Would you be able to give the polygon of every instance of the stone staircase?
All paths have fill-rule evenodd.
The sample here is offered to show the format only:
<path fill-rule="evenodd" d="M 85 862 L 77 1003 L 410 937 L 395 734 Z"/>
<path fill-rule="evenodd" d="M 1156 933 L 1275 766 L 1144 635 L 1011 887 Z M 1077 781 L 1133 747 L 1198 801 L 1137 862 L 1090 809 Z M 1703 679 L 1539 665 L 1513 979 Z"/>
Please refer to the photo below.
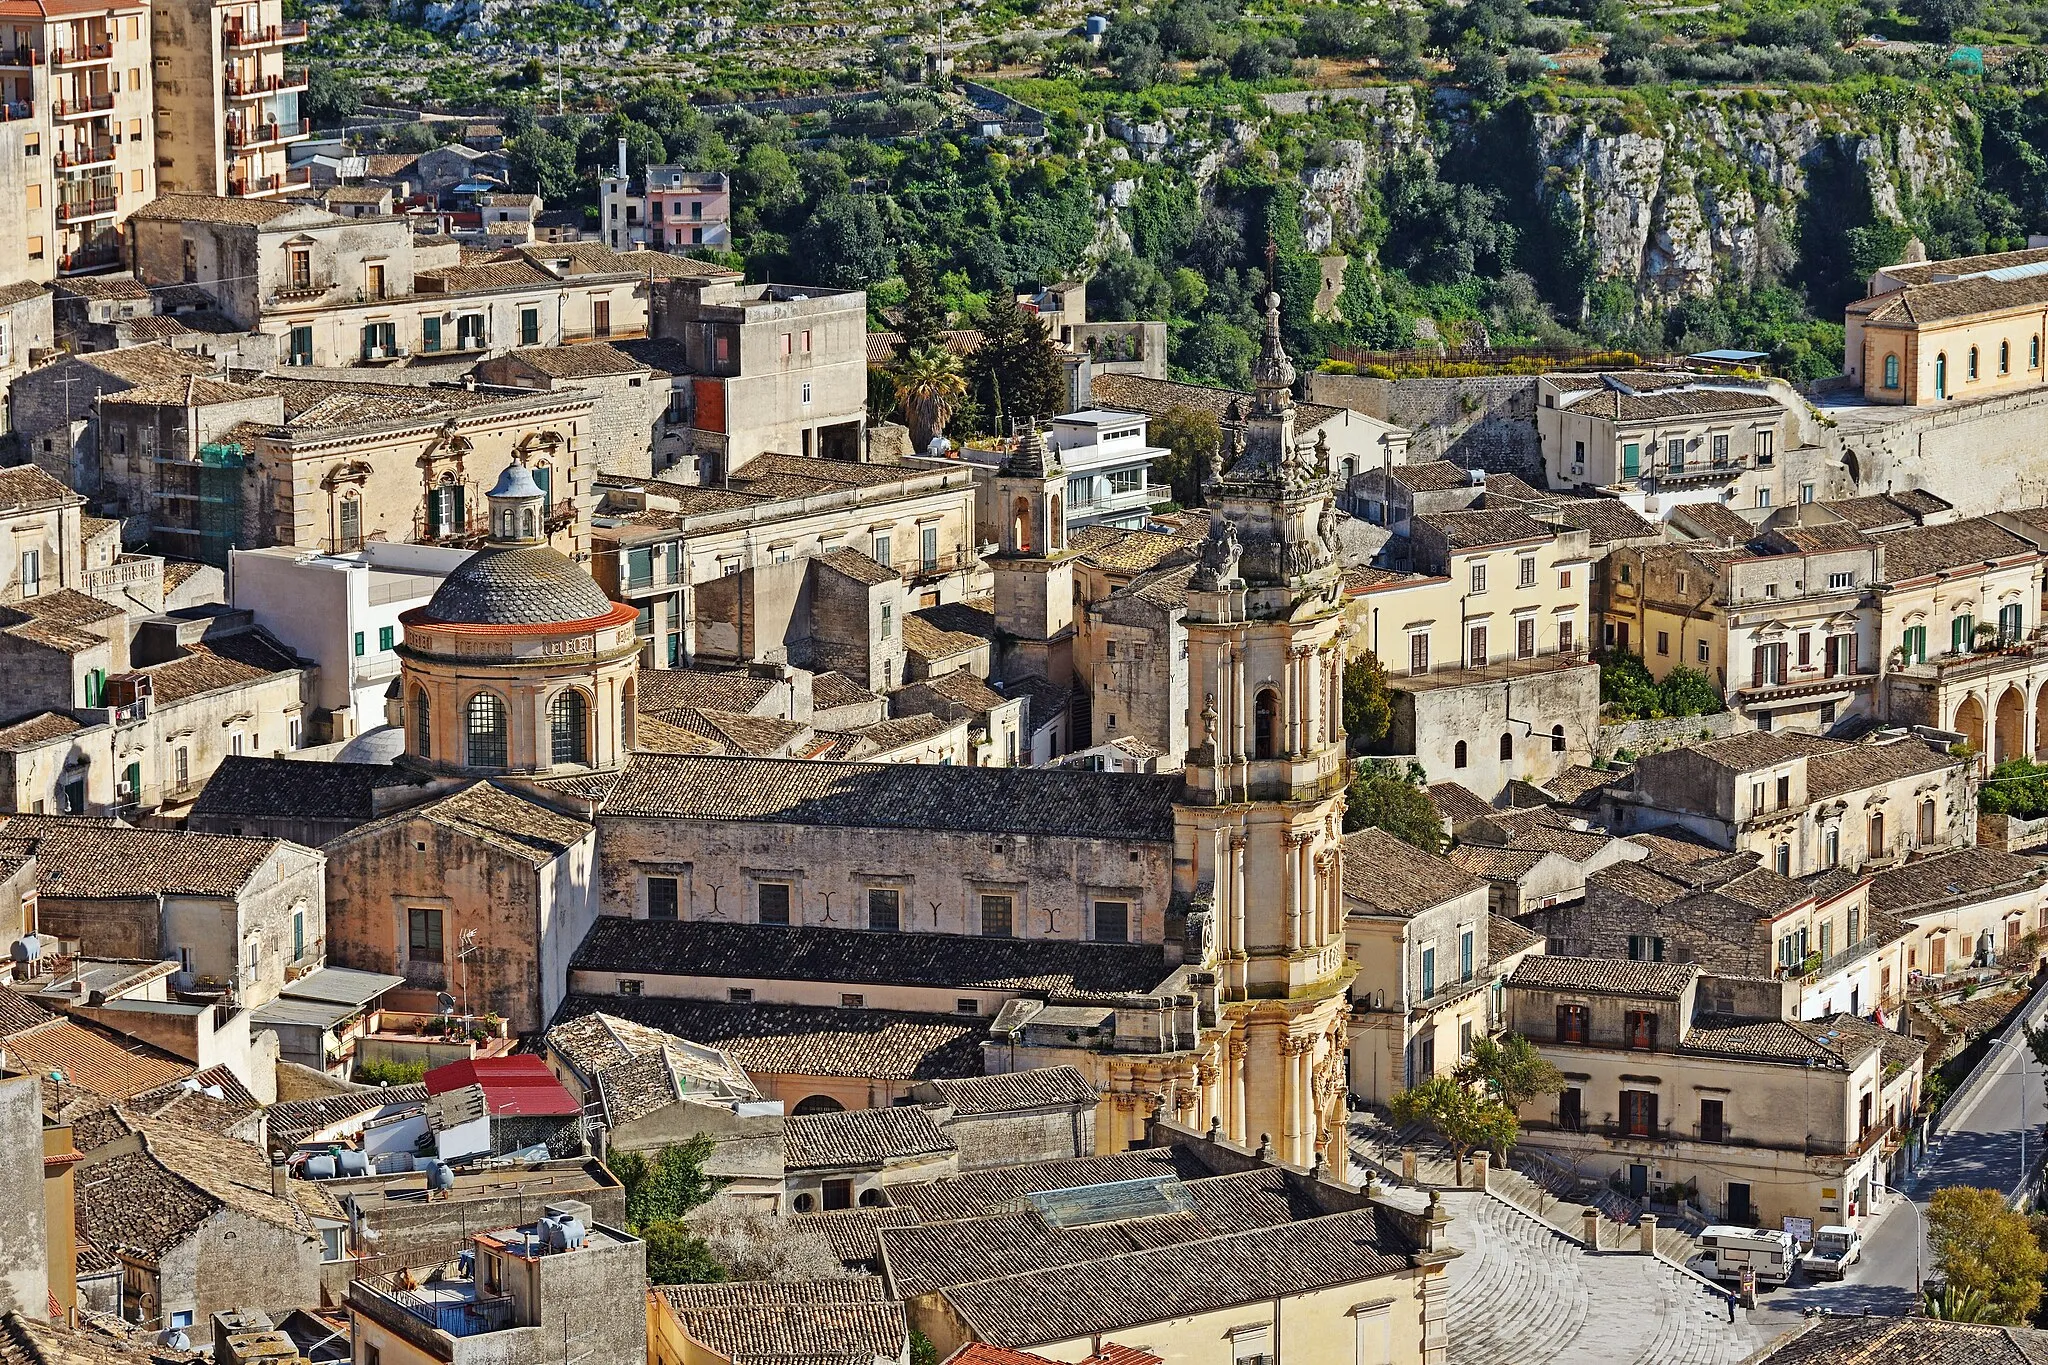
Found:
<path fill-rule="evenodd" d="M 1738 1322 L 1729 1324 L 1723 1295 L 1659 1258 L 1623 1252 L 1589 1255 L 1570 1237 L 1505 1200 L 1476 1191 L 1450 1191 L 1441 1197 L 1452 1218 L 1449 1241 L 1462 1251 L 1447 1271 L 1449 1358 L 1451 1365 L 1720 1365 L 1737 1365 L 1767 1345 L 1775 1331 L 1737 1311 Z M 1535 1186 L 1517 1172 L 1506 1176 Z"/>

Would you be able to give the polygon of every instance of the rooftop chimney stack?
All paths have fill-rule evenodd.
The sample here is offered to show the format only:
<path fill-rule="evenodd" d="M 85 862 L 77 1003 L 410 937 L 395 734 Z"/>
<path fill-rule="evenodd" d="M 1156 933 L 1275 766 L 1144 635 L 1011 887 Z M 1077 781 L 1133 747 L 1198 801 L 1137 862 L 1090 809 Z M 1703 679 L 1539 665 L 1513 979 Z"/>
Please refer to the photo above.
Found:
<path fill-rule="evenodd" d="M 617 140 L 617 174 L 619 178 L 624 179 L 628 177 L 627 164 L 627 139 L 621 135 Z"/>

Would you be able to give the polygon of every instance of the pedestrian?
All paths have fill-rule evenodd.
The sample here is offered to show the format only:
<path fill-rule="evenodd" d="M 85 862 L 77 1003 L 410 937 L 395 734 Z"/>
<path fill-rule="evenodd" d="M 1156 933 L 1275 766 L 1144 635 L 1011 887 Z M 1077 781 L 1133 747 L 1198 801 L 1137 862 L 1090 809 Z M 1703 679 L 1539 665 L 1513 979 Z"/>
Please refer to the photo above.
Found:
<path fill-rule="evenodd" d="M 1735 1315 L 1736 1301 L 1734 1294 L 1729 1294 L 1726 1297 L 1727 1320 L 1731 1325 L 1736 1321 Z"/>

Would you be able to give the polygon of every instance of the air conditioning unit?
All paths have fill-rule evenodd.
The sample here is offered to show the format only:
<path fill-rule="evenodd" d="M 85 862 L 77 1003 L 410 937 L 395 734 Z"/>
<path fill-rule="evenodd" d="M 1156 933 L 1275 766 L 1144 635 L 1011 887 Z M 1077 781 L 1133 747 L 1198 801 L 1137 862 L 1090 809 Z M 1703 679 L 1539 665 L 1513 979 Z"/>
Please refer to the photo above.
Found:
<path fill-rule="evenodd" d="M 373 360 L 382 359 L 386 357 L 386 352 L 384 347 L 370 347 L 367 351 L 367 358 Z"/>

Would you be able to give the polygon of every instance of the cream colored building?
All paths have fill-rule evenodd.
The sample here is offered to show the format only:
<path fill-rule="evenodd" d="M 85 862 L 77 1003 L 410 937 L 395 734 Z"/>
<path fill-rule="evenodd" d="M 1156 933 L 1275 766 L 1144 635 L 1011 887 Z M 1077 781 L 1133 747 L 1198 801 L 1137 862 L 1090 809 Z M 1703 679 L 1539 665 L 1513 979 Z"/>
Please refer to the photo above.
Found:
<path fill-rule="evenodd" d="M 112 269 L 122 261 L 118 225 L 158 192 L 153 81 L 153 16 L 147 4 L 93 3 L 89 0 L 9 0 L 0 10 L 0 68 L 0 96 L 8 108 L 0 130 L 0 280 L 40 280 Z"/>
<path fill-rule="evenodd" d="M 2043 305 L 2048 296 L 2048 247 L 1928 262 L 1915 241 L 1917 255 L 1873 273 L 1865 297 L 1846 307 L 1844 371 L 1870 402 L 1916 406 L 2005 395 L 2042 387 L 2048 380 L 2043 354 Z"/>
<path fill-rule="evenodd" d="M 1696 966 L 1545 956 L 1526 959 L 1506 984 L 1508 1024 L 1567 1074 L 1567 1089 L 1522 1106 L 1523 1142 L 1597 1179 L 1616 1179 L 1635 1198 L 1681 1190 L 1721 1222 L 1776 1227 L 1785 1216 L 1859 1227 L 1883 1189 L 1885 1160 L 1918 1102 L 1924 1046 L 1848 1013 L 1805 1023 L 1786 1023 L 1770 1012 L 1708 1013 L 1709 986 Z"/>
<path fill-rule="evenodd" d="M 155 101 L 161 186 L 167 193 L 261 197 L 310 186 L 310 169 L 289 169 L 287 148 L 310 137 L 310 125 L 300 114 L 300 99 L 308 84 L 308 67 L 293 60 L 308 36 L 306 20 L 285 20 L 281 0 L 167 0 L 154 6 Z"/>

